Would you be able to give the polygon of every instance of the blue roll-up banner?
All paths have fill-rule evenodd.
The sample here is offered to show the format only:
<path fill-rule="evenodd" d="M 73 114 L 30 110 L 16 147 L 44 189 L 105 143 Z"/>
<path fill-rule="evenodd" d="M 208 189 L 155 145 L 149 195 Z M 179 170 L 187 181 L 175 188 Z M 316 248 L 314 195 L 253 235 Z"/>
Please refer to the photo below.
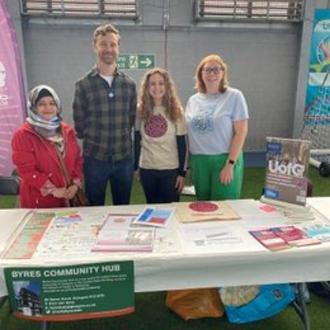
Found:
<path fill-rule="evenodd" d="M 307 91 L 306 94 L 305 109 L 304 124 L 307 126 L 330 125 L 330 9 L 316 9 L 314 17 L 313 30 L 311 42 L 310 56 Z"/>

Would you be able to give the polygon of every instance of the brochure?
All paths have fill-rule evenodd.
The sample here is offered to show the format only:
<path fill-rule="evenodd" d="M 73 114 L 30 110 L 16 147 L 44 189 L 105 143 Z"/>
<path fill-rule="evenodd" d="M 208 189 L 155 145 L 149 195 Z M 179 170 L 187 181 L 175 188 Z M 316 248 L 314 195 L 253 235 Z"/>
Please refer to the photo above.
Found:
<path fill-rule="evenodd" d="M 171 208 L 167 208 L 169 209 L 161 208 L 147 207 L 134 219 L 134 224 L 147 225 L 159 227 L 166 227 L 170 221 L 174 214 L 175 209 Z"/>
<path fill-rule="evenodd" d="M 285 240 L 289 245 L 298 247 L 301 246 L 312 245 L 321 243 L 320 240 L 311 237 L 304 231 L 299 228 L 292 226 L 288 226 L 284 227 L 278 227 L 272 228 L 272 231 L 278 236 Z"/>
<path fill-rule="evenodd" d="M 269 200 L 284 202 L 298 205 L 305 206 L 306 202 L 308 178 L 307 177 L 308 173 L 310 149 L 310 141 L 294 139 L 290 139 L 274 137 L 266 137 L 267 144 L 266 163 L 266 180 L 264 190 L 264 197 Z"/>
<path fill-rule="evenodd" d="M 311 237 L 304 231 L 299 228 L 292 226 L 284 226 L 282 227 L 275 227 L 258 230 L 249 231 L 251 235 L 267 248 L 272 251 L 284 250 L 293 247 L 297 247 L 318 244 L 322 243 L 319 240 Z"/>
<path fill-rule="evenodd" d="M 307 225 L 303 227 L 303 229 L 310 237 L 315 238 L 321 241 L 322 242 L 326 242 L 330 241 L 330 225 L 328 224 L 319 223 L 315 224 L 316 223 L 308 225 Z"/>
<path fill-rule="evenodd" d="M 110 215 L 100 230 L 97 236 L 96 242 L 92 249 L 92 252 L 98 252 L 139 251 L 150 252 L 153 250 L 153 246 L 155 233 L 155 229 L 151 227 L 135 226 L 133 222 L 134 217 L 125 215 L 122 216 L 118 215 Z"/>
<path fill-rule="evenodd" d="M 240 217 L 235 210 L 232 209 L 226 202 L 210 201 L 200 201 L 196 202 L 175 203 L 176 207 L 176 215 L 178 220 L 183 223 L 196 222 L 201 221 L 224 220 L 235 220 L 240 219 Z"/>
<path fill-rule="evenodd" d="M 278 236 L 273 232 L 271 228 L 266 229 L 252 231 L 249 231 L 252 236 L 264 246 L 268 249 L 272 251 L 276 251 L 283 250 L 290 248 L 290 245 L 282 238 Z"/>

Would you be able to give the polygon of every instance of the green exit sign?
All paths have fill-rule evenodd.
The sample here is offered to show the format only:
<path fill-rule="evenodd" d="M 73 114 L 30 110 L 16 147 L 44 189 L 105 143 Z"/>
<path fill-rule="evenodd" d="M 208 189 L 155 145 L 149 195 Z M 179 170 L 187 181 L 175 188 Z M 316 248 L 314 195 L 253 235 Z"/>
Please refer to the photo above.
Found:
<path fill-rule="evenodd" d="M 155 55 L 153 54 L 120 54 L 117 62 L 119 69 L 150 69 L 155 67 Z"/>

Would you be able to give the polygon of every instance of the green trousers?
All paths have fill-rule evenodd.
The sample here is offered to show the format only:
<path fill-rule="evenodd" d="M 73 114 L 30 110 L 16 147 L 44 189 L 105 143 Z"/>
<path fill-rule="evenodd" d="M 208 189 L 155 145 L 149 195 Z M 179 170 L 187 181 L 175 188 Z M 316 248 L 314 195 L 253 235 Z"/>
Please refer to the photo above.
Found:
<path fill-rule="evenodd" d="M 243 179 L 243 155 L 241 153 L 234 165 L 233 171 L 234 171 L 232 180 L 229 184 L 225 185 L 220 182 L 219 176 L 220 172 L 225 165 L 228 158 L 228 154 L 214 155 L 191 155 L 192 175 L 193 183 L 195 187 L 197 200 L 216 200 L 239 199 L 240 197 Z"/>

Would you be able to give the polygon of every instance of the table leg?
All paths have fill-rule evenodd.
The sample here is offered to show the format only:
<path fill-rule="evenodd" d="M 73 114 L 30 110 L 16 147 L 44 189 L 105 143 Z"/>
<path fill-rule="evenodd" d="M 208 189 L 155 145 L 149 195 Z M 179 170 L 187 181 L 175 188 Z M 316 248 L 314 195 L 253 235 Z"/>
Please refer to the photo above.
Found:
<path fill-rule="evenodd" d="M 0 299 L 0 310 L 2 308 L 6 301 L 7 296 L 6 298 L 6 296 L 2 297 Z"/>
<path fill-rule="evenodd" d="M 293 305 L 298 315 L 302 321 L 304 325 L 304 330 L 310 330 L 310 322 L 305 300 L 304 295 L 304 283 L 296 283 L 297 293 L 295 301 L 294 300 Z"/>
<path fill-rule="evenodd" d="M 41 326 L 41 330 L 47 330 L 48 328 L 49 323 L 46 321 L 42 321 Z"/>

